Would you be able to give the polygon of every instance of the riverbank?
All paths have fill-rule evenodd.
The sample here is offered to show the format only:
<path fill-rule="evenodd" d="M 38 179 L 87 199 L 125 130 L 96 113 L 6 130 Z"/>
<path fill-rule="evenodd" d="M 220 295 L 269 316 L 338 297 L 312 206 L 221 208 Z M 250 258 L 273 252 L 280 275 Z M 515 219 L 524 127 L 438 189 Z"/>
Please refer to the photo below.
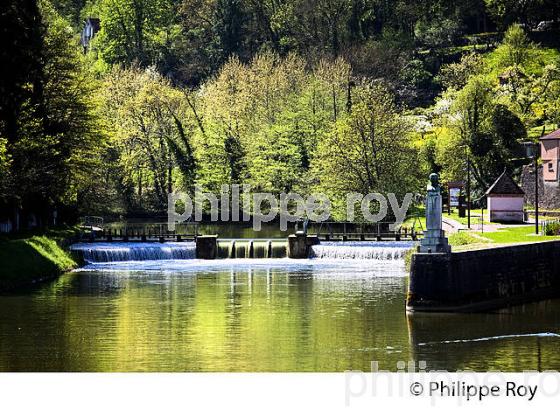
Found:
<path fill-rule="evenodd" d="M 0 239 L 0 282 L 0 292 L 8 291 L 22 287 L 28 286 L 51 279 L 55 278 L 77 266 L 75 262 L 65 249 L 70 237 L 74 234 L 74 230 L 48 232 L 28 237 L 12 238 L 4 238 Z"/>

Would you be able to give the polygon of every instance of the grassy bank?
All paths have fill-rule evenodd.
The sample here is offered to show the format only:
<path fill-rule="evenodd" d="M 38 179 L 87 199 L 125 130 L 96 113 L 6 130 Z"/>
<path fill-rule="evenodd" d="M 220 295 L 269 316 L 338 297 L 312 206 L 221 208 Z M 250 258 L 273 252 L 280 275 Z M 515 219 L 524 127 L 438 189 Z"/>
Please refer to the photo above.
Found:
<path fill-rule="evenodd" d="M 560 240 L 560 236 L 540 236 L 535 235 L 535 228 L 532 226 L 523 226 L 521 227 L 513 227 L 500 229 L 494 232 L 483 233 L 477 233 L 464 231 L 449 235 L 449 241 L 452 246 L 454 251 L 478 249 L 514 244 L 541 242 L 556 240 Z"/>
<path fill-rule="evenodd" d="M 67 237 L 63 234 L 57 235 L 38 235 L 25 238 L 13 239 L 3 238 L 0 242 L 0 290 L 4 291 L 32 284 L 55 277 L 75 267 L 75 263 L 70 256 L 59 244 Z"/>

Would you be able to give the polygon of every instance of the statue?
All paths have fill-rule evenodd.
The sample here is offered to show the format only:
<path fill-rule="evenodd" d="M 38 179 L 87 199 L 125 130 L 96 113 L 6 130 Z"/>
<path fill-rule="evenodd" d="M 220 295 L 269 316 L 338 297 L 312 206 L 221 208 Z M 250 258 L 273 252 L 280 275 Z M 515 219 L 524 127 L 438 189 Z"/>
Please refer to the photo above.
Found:
<path fill-rule="evenodd" d="M 439 176 L 437 173 L 433 173 L 429 176 L 430 184 L 428 184 L 427 189 L 428 193 L 435 191 L 436 191 L 441 194 L 441 186 L 439 182 Z"/>
<path fill-rule="evenodd" d="M 418 250 L 421 253 L 449 253 L 451 250 L 442 228 L 443 220 L 442 222 L 443 205 L 441 193 L 441 187 L 438 174 L 432 173 L 429 178 L 430 182 L 427 187 L 426 204 L 426 225 L 427 229 L 424 233 L 424 237 Z"/>

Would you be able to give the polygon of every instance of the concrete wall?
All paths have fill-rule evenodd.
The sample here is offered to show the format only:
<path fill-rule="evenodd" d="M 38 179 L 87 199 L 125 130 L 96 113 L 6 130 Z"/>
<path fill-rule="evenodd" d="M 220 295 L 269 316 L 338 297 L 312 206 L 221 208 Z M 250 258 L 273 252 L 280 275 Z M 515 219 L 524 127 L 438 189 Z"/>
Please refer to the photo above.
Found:
<path fill-rule="evenodd" d="M 524 196 L 488 196 L 488 208 L 490 215 L 490 222 L 524 222 Z"/>
<path fill-rule="evenodd" d="M 477 311 L 490 310 L 510 305 L 560 296 L 560 240 L 535 244 L 511 246 L 476 251 L 460 252 L 449 254 L 415 254 L 412 259 L 407 306 L 410 311 Z"/>

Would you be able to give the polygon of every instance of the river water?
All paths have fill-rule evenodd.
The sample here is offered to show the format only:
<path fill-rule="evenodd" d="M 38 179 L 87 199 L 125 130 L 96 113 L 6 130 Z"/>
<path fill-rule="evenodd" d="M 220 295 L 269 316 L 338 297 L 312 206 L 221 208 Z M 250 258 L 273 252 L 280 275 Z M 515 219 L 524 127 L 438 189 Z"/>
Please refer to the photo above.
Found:
<path fill-rule="evenodd" d="M 373 251 L 377 257 L 356 246 L 345 244 L 346 248 L 317 248 L 312 259 L 301 261 L 282 259 L 226 259 L 214 261 L 196 261 L 189 250 L 165 249 L 160 251 L 184 259 L 165 260 L 152 248 L 146 251 L 128 250 L 137 256 L 123 256 L 126 252 L 105 245 L 104 252 L 114 256 L 91 255 L 101 260 L 34 289 L 0 296 L 0 371 L 73 371 L 116 372 L 139 371 L 258 371 L 307 371 L 328 372 L 350 370 L 369 370 L 376 361 L 380 370 L 398 371 L 404 362 L 425 362 L 428 370 L 518 371 L 529 370 L 560 370 L 560 302 L 556 300 L 526 305 L 488 314 L 406 315 L 405 308 L 407 278 L 400 250 L 407 245 L 394 244 Z"/>

